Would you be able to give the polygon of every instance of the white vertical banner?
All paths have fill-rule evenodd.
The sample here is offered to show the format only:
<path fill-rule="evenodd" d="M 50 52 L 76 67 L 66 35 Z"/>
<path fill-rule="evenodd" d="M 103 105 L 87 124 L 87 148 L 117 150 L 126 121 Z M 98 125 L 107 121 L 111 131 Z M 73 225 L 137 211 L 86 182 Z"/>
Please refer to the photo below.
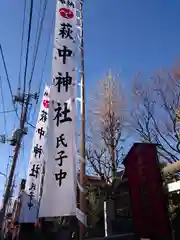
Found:
<path fill-rule="evenodd" d="M 38 118 L 35 131 L 33 142 L 32 149 L 29 162 L 27 177 L 25 188 L 25 189 L 22 195 L 21 208 L 19 220 L 19 222 L 24 223 L 33 223 L 36 221 L 38 213 L 39 208 L 39 204 L 41 184 L 42 174 L 45 157 L 44 153 L 45 153 L 44 149 L 46 145 L 47 133 L 48 122 L 49 102 L 49 92 L 50 90 L 48 86 L 46 86 L 44 92 L 42 101 Z"/>
<path fill-rule="evenodd" d="M 50 92 L 50 98 L 48 122 L 48 136 L 47 140 L 48 150 L 48 160 L 46 163 L 43 191 L 39 211 L 39 217 L 46 217 L 69 216 L 76 215 L 76 167 L 75 160 L 76 156 L 75 143 L 75 113 L 76 109 L 75 98 L 75 78 L 76 74 L 75 70 L 76 66 L 75 52 L 77 49 L 76 37 L 77 33 L 76 22 L 76 0 L 58 0 L 56 8 L 56 18 L 54 44 L 52 66 L 52 73 L 53 83 Z"/>

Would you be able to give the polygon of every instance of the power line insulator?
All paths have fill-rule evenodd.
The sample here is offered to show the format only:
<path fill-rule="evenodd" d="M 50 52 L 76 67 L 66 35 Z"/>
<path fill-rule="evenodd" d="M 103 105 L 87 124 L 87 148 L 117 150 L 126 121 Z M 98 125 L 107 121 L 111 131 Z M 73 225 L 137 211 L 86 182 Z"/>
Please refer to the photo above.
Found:
<path fill-rule="evenodd" d="M 6 143 L 6 135 L 4 134 L 2 135 L 0 135 L 0 143 L 6 144 L 4 143 Z"/>

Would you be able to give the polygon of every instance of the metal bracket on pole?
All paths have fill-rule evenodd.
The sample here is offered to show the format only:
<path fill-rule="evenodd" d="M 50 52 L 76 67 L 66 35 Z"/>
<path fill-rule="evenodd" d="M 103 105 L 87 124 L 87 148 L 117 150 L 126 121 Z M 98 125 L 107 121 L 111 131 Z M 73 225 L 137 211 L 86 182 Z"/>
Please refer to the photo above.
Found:
<path fill-rule="evenodd" d="M 29 98 L 33 99 L 37 101 L 38 101 L 39 97 L 38 93 L 30 94 L 23 93 L 19 91 L 18 91 L 17 95 L 15 95 L 13 96 L 13 100 L 14 104 L 17 103 L 24 103 L 22 104 L 26 103 Z"/>

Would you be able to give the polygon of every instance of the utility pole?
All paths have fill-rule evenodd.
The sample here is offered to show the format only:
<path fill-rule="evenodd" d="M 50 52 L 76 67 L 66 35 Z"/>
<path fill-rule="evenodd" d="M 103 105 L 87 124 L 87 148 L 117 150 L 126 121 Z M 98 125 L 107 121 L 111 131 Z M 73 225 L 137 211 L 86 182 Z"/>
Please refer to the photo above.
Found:
<path fill-rule="evenodd" d="M 10 198 L 12 184 L 15 171 L 17 161 L 21 145 L 21 142 L 24 134 L 26 134 L 25 129 L 25 124 L 27 117 L 28 107 L 30 99 L 30 95 L 28 95 L 26 100 L 25 103 L 26 104 L 23 104 L 22 112 L 20 122 L 20 130 L 19 139 L 18 137 L 14 148 L 14 154 L 12 158 L 12 165 L 10 171 L 9 178 L 8 176 L 7 184 L 4 196 L 3 204 L 2 211 L 1 209 L 3 216 L 3 220 L 5 217 L 6 209 L 8 204 L 9 196 Z"/>
<path fill-rule="evenodd" d="M 84 63 L 84 43 L 83 24 L 83 0 L 81 0 L 80 3 L 80 10 L 81 30 L 80 42 L 81 56 L 81 142 L 80 151 L 81 155 L 80 172 L 80 184 L 83 189 L 84 189 L 85 181 L 86 170 L 85 165 L 85 85 Z M 80 209 L 84 214 L 84 218 L 85 220 L 86 210 L 86 206 L 85 191 L 80 191 Z M 80 222 L 80 240 L 83 240 L 85 235 L 85 226 L 84 224 Z"/>

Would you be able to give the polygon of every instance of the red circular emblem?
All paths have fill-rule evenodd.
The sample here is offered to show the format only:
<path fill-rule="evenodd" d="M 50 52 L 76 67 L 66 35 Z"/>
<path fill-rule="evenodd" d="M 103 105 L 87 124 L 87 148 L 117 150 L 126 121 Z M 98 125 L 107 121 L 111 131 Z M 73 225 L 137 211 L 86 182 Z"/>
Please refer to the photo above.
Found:
<path fill-rule="evenodd" d="M 74 17 L 74 13 L 69 9 L 65 8 L 60 8 L 59 11 L 60 15 L 65 18 L 68 19 L 72 19 Z"/>
<path fill-rule="evenodd" d="M 49 108 L 49 101 L 47 100 L 43 100 L 43 105 L 45 108 Z"/>

